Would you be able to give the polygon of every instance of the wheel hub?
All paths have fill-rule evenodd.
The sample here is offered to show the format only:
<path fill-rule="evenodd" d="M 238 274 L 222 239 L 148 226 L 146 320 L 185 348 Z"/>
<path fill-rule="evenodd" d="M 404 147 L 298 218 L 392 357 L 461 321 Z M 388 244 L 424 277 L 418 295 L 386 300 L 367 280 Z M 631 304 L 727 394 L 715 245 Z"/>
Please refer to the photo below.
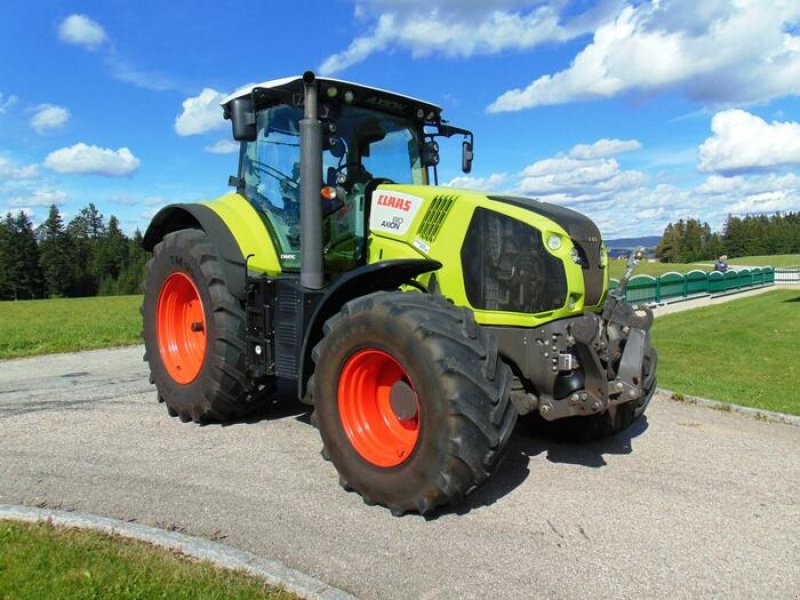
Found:
<path fill-rule="evenodd" d="M 416 394 L 407 382 L 403 380 L 399 380 L 394 383 L 390 389 L 390 405 L 396 417 L 401 421 L 408 421 L 414 419 L 417 415 L 418 410 Z"/>
<path fill-rule="evenodd" d="M 163 283 L 159 296 L 157 312 L 158 342 L 162 363 L 173 380 L 180 384 L 188 384 L 195 380 L 202 367 L 207 345 L 204 307 L 197 287 L 188 275 L 177 272 L 171 274 Z"/>
<path fill-rule="evenodd" d="M 376 466 L 385 467 L 396 466 L 408 460 L 417 444 L 420 425 L 420 403 L 412 382 L 404 368 L 393 356 L 381 350 L 370 349 L 357 352 L 346 363 L 340 375 L 338 390 L 338 405 L 341 422 L 346 435 L 355 450 L 362 458 Z"/>

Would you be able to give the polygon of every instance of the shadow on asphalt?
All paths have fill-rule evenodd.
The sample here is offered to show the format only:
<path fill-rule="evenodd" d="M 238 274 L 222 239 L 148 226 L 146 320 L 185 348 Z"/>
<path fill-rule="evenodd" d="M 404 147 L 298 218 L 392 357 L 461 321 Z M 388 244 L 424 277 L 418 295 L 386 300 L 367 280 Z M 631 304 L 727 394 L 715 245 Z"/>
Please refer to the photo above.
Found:
<path fill-rule="evenodd" d="M 530 459 L 542 455 L 550 462 L 577 465 L 589 468 L 600 468 L 606 465 L 605 455 L 627 455 L 633 451 L 632 440 L 648 429 L 648 418 L 644 415 L 623 431 L 608 438 L 586 442 L 563 442 L 543 436 L 520 421 L 507 447 L 505 458 L 487 482 L 457 505 L 441 509 L 423 517 L 427 520 L 435 520 L 445 515 L 456 514 L 461 515 L 482 507 L 490 506 L 522 484 L 530 473 Z M 266 421 L 293 418 L 309 426 L 313 426 L 310 419 L 311 409 L 295 400 L 288 400 L 285 395 L 283 400 L 261 404 L 259 409 L 239 419 L 222 423 L 207 423 L 226 427 L 239 424 L 250 424 Z"/>
<path fill-rule="evenodd" d="M 453 514 L 462 515 L 478 508 L 490 506 L 522 484 L 530 473 L 529 463 L 531 458 L 544 454 L 546 459 L 551 462 L 578 465 L 590 468 L 599 468 L 607 465 L 604 455 L 626 455 L 633 452 L 632 440 L 643 433 L 648 428 L 647 417 L 643 415 L 627 429 L 611 437 L 595 441 L 579 443 L 564 443 L 552 440 L 540 435 L 532 435 L 522 423 L 518 425 L 509 444 L 505 458 L 487 482 L 458 505 L 444 508 L 434 514 L 426 516 L 426 520 L 434 520 L 442 516 Z"/>
<path fill-rule="evenodd" d="M 210 422 L 206 425 L 220 425 L 224 427 L 243 424 L 253 424 L 265 421 L 271 421 L 294 417 L 298 420 L 305 423 L 309 423 L 310 408 L 301 404 L 297 401 L 285 400 L 270 402 L 261 405 L 255 410 L 237 419 L 227 421 L 223 423 L 215 422 Z"/>

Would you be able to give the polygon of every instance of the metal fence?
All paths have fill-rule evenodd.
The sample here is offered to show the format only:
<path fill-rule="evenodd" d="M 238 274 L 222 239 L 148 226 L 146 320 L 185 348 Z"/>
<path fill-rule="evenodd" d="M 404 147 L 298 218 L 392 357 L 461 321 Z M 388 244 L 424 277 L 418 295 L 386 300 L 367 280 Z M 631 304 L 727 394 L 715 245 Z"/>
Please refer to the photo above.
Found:
<path fill-rule="evenodd" d="M 775 283 L 800 283 L 800 267 L 783 267 L 775 269 Z"/>
<path fill-rule="evenodd" d="M 685 273 L 670 272 L 658 277 L 647 275 L 637 275 L 630 279 L 626 291 L 626 299 L 633 303 L 659 303 L 700 296 L 730 293 L 740 290 L 774 284 L 778 280 L 776 276 L 779 271 L 787 271 L 787 269 L 776 270 L 771 267 L 734 270 L 723 273 L 715 271 L 707 272 L 696 270 Z M 800 281 L 800 267 L 784 275 L 796 277 L 790 281 Z M 609 288 L 614 289 L 618 284 L 618 280 L 611 278 Z"/>

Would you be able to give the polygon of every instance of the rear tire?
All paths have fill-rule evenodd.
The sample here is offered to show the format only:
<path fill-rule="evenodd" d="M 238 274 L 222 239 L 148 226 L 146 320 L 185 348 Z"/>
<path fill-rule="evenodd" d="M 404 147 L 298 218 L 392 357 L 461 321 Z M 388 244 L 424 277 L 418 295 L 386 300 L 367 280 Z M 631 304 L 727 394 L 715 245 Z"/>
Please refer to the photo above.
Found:
<path fill-rule="evenodd" d="M 415 510 L 425 515 L 440 505 L 455 502 L 484 482 L 497 465 L 518 417 L 509 400 L 512 372 L 498 357 L 496 340 L 476 324 L 469 310 L 455 307 L 439 296 L 414 293 L 380 292 L 350 301 L 325 324 L 325 335 L 312 354 L 316 369 L 309 386 L 315 408 L 314 420 L 319 428 L 324 448 L 339 473 L 341 486 L 358 492 L 367 504 L 381 503 L 396 515 Z"/>
<path fill-rule="evenodd" d="M 145 359 L 149 364 L 152 380 L 157 387 L 159 400 L 165 402 L 169 414 L 187 422 L 226 421 L 247 413 L 255 406 L 253 383 L 245 371 L 245 314 L 240 303 L 228 290 L 219 254 L 204 231 L 198 230 L 180 230 L 166 235 L 154 248 L 153 257 L 148 261 L 143 285 L 144 301 L 142 306 Z"/>

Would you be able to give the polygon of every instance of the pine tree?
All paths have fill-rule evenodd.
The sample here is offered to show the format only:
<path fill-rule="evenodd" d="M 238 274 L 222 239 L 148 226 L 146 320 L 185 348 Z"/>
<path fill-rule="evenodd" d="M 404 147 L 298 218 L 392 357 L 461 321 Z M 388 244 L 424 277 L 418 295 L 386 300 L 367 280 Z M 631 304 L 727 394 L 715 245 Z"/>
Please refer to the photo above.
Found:
<path fill-rule="evenodd" d="M 128 246 L 128 261 L 124 268 L 119 280 L 118 291 L 119 294 L 137 294 L 141 293 L 141 285 L 144 274 L 144 268 L 146 263 L 149 258 L 149 253 L 142 248 L 143 237 L 140 230 L 136 229 L 133 238 L 127 240 Z"/>
<path fill-rule="evenodd" d="M 95 269 L 96 265 L 95 258 L 99 238 L 105 231 L 103 216 L 91 202 L 87 207 L 83 208 L 69 223 L 67 230 L 71 237 L 75 248 L 75 280 L 71 295 L 80 296 L 91 296 L 96 294 L 99 286 L 99 279 Z"/>
<path fill-rule="evenodd" d="M 8 279 L 9 268 L 8 265 L 8 245 L 9 247 L 13 221 L 10 211 L 3 220 L 0 220 L 0 300 L 6 299 L 10 297 L 10 283 Z"/>
<path fill-rule="evenodd" d="M 74 248 L 71 238 L 66 230 L 60 213 L 56 205 L 51 205 L 48 218 L 40 228 L 39 240 L 40 262 L 44 277 L 47 295 L 51 297 L 55 297 L 68 295 L 72 289 L 75 276 L 74 259 Z"/>
<path fill-rule="evenodd" d="M 657 246 L 655 251 L 656 257 L 667 263 L 680 262 L 680 258 L 682 250 L 682 243 L 684 224 L 682 220 L 675 224 L 669 223 L 665 229 L 664 233 L 661 240 Z"/>
<path fill-rule="evenodd" d="M 116 216 L 112 215 L 109 220 L 108 226 L 96 241 L 93 270 L 98 281 L 100 293 L 104 295 L 117 293 L 118 281 L 124 266 L 128 261 L 128 241 L 119 226 L 119 222 Z"/>
<path fill-rule="evenodd" d="M 43 279 L 39 263 L 39 252 L 32 223 L 26 214 L 21 211 L 14 217 L 8 213 L 4 225 L 6 232 L 4 243 L 5 278 L 6 296 L 14 300 L 23 299 L 31 299 L 43 296 Z"/>

